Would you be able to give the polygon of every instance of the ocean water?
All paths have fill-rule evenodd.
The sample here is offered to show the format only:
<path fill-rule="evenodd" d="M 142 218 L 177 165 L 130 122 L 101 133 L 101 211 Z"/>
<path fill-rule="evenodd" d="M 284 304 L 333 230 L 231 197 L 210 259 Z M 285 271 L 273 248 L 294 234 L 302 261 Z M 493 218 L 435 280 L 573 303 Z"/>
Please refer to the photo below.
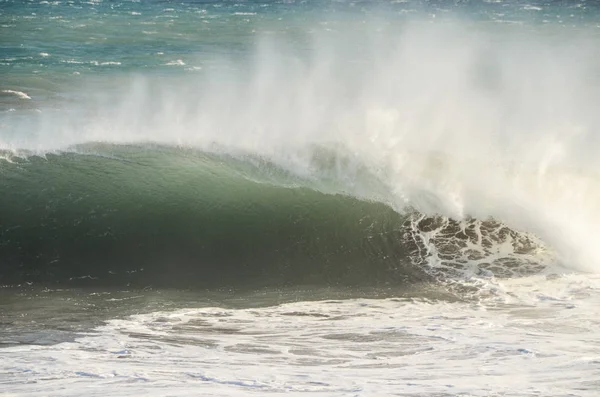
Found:
<path fill-rule="evenodd" d="M 600 112 L 600 4 L 595 1 L 474 1 L 124 1 L 32 1 L 0 0 L 0 394 L 20 396 L 199 396 L 276 395 L 371 396 L 597 396 L 600 389 L 600 207 Z"/>

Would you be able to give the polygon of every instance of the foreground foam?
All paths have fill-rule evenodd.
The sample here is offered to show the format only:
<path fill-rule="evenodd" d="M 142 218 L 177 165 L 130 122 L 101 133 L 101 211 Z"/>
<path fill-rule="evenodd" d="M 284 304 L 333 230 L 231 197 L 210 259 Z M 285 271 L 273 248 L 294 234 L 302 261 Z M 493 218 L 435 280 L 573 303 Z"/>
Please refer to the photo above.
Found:
<path fill-rule="evenodd" d="M 441 395 L 467 394 L 478 397 L 498 393 L 508 396 L 564 395 L 575 392 L 582 396 L 595 396 L 598 384 L 595 376 L 600 350 L 595 332 L 599 325 L 597 317 L 590 317 L 590 310 L 598 305 L 598 281 L 588 277 L 571 276 L 549 280 L 524 279 L 505 287 L 508 294 L 500 293 L 493 299 L 475 303 L 389 299 L 300 302 L 263 308 L 229 309 L 218 307 L 192 308 L 137 315 L 122 319 L 115 319 L 74 341 L 51 346 L 17 346 L 3 349 L 1 369 L 6 375 L 4 385 L 6 392 L 33 395 L 81 395 L 99 395 L 109 389 L 121 395 L 162 395 L 166 389 L 178 395 L 207 394 L 218 396 L 245 395 L 279 395 L 324 393 L 346 395 L 432 394 Z"/>

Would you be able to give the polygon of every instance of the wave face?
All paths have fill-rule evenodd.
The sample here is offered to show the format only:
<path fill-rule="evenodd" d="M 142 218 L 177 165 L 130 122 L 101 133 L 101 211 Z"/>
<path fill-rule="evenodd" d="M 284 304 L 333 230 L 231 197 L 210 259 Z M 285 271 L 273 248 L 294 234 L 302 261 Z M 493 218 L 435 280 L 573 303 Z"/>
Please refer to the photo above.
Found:
<path fill-rule="evenodd" d="M 2 172 L 4 193 L 1 205 L 3 216 L 0 255 L 3 262 L 2 277 L 10 280 L 71 281 L 96 279 L 98 283 L 147 283 L 168 285 L 207 286 L 267 284 L 392 282 L 423 277 L 417 268 L 409 268 L 406 258 L 410 249 L 402 235 L 403 216 L 381 204 L 364 202 L 350 197 L 324 194 L 298 184 L 299 180 L 270 164 L 255 158 L 236 158 L 226 155 L 166 147 L 89 145 L 76 153 L 65 153 L 4 164 Z"/>
<path fill-rule="evenodd" d="M 404 283 L 474 277 L 509 277 L 543 271 L 558 265 L 577 271 L 597 272 L 600 260 L 595 241 L 600 232 L 599 133 L 600 87 L 596 6 L 585 2 L 532 2 L 526 7 L 519 2 L 471 2 L 450 7 L 432 2 L 379 2 L 358 7 L 354 3 L 234 2 L 185 2 L 175 5 L 162 2 L 60 2 L 33 4 L 10 1 L 0 17 L 7 27 L 7 54 L 0 63 L 7 71 L 0 94 L 0 272 L 3 284 L 28 281 L 122 283 L 207 286 L 242 285 Z"/>

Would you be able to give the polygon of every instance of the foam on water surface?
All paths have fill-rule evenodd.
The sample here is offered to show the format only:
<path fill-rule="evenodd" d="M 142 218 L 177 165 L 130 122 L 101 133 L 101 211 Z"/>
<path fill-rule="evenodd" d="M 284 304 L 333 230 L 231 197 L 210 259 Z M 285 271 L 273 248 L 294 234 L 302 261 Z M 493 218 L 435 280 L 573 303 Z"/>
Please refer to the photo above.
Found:
<path fill-rule="evenodd" d="M 31 97 L 24 92 L 12 90 L 5 89 L 7 90 L 5 90 L 0 91 L 4 94 L 9 95 L 13 95 L 21 99 L 31 99 Z"/>
<path fill-rule="evenodd" d="M 239 309 L 208 307 L 156 312 L 112 320 L 74 341 L 51 346 L 18 346 L 2 349 L 1 380 L 5 392 L 25 395 L 101 395 L 110 390 L 111 395 L 209 395 L 213 396 L 315 394 L 344 396 L 381 395 L 560 396 L 568 394 L 595 396 L 599 385 L 600 347 L 596 337 L 599 321 L 588 314 L 598 305 L 599 279 L 570 275 L 542 281 L 534 278 L 508 282 L 496 296 L 479 301 L 458 302 L 405 299 L 359 299 L 288 303 L 276 306 Z"/>

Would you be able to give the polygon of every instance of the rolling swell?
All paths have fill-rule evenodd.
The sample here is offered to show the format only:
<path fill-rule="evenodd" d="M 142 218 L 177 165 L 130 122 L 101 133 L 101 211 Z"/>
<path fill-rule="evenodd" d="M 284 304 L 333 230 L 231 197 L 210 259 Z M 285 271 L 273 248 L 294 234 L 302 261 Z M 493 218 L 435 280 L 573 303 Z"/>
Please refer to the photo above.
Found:
<path fill-rule="evenodd" d="M 403 284 L 455 276 L 466 269 L 473 273 L 490 272 L 500 276 L 541 270 L 541 265 L 528 259 L 539 248 L 535 241 L 494 221 L 469 220 L 460 222 L 441 217 L 429 217 L 409 211 L 402 214 L 381 203 L 364 201 L 345 195 L 323 193 L 312 187 L 310 180 L 300 178 L 264 160 L 171 147 L 96 144 L 82 146 L 71 152 L 8 159 L 0 163 L 3 196 L 0 200 L 0 284 L 14 284 L 26 282 L 111 285 L 199 287 L 235 286 L 240 287 L 312 284 L 339 285 L 376 285 Z M 513 248 L 501 256 L 495 247 L 508 244 Z"/>

